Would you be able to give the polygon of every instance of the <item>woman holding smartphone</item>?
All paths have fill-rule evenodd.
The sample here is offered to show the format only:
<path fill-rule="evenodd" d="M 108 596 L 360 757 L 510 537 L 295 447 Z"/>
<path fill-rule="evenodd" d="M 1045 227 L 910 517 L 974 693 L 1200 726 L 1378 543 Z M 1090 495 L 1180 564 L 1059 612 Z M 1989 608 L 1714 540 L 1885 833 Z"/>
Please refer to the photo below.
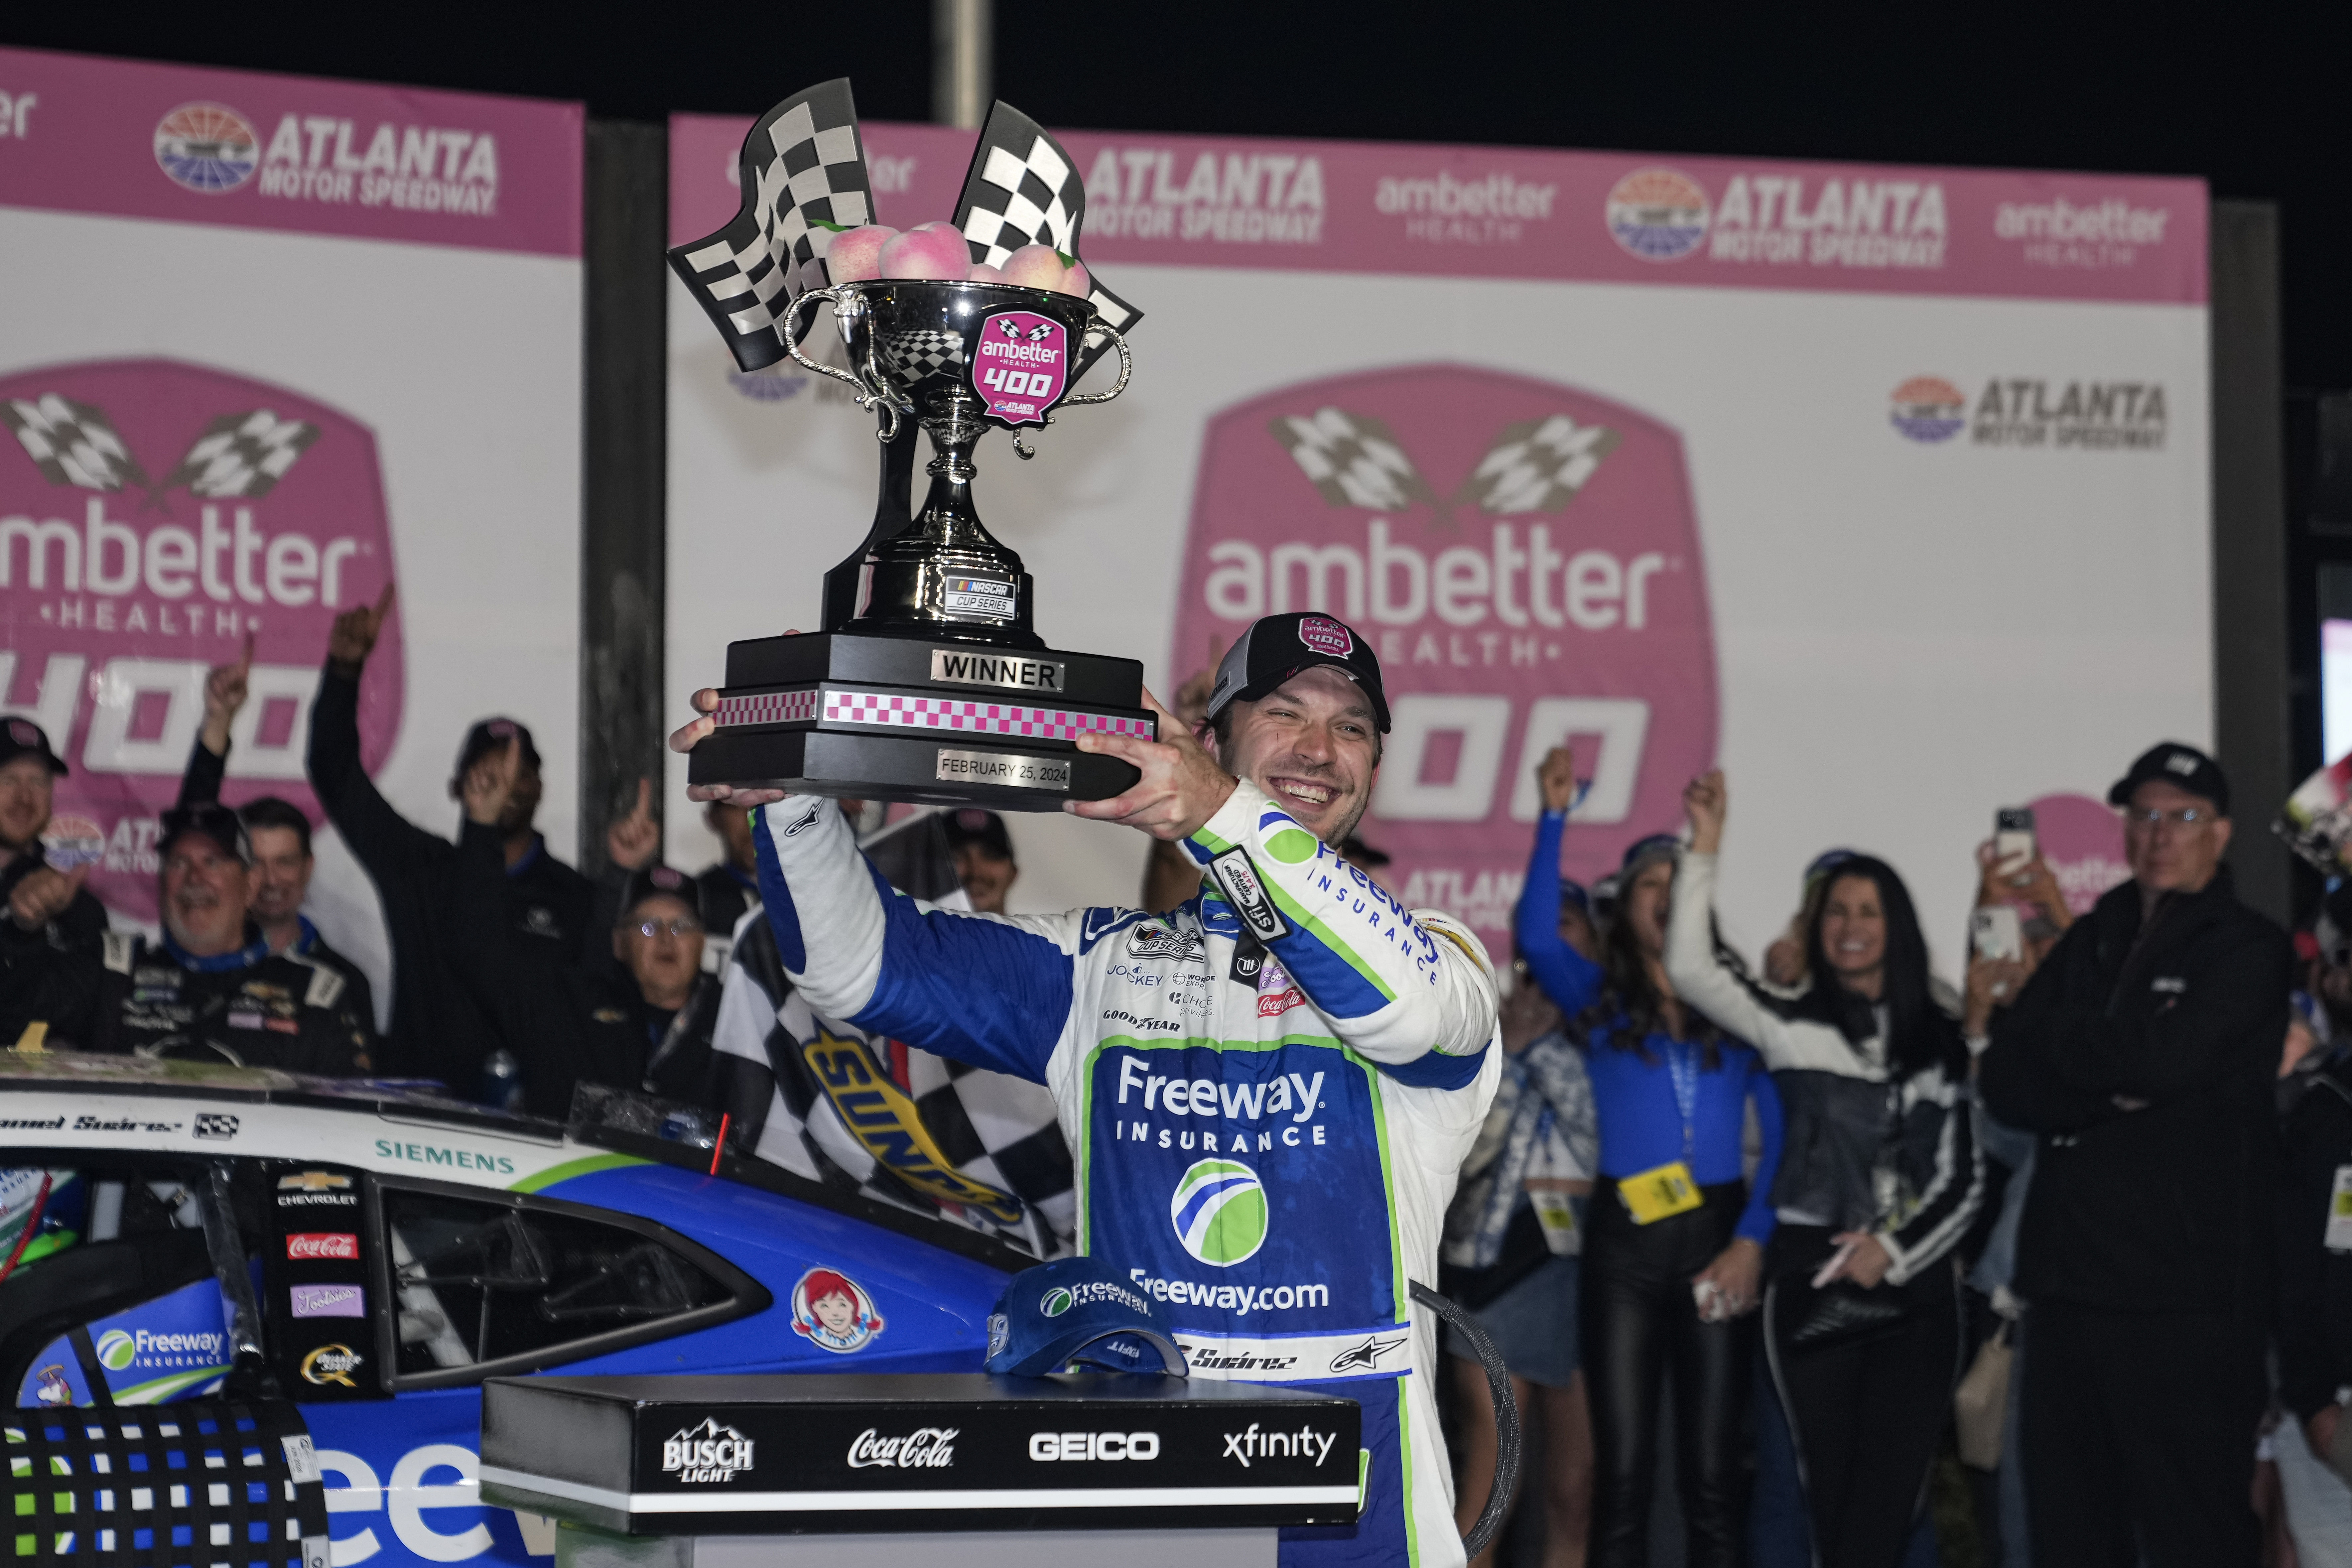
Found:
<path fill-rule="evenodd" d="M 1818 1560 L 1828 1568 L 1895 1568 L 1912 1531 L 1959 1364 L 1960 1326 L 1956 1248 L 1980 1203 L 1984 1174 L 1968 1091 L 1969 1059 L 1958 1024 L 1931 998 L 1926 945 L 1905 884 L 1885 862 L 1859 854 L 1837 865 L 1806 935 L 1809 979 L 1801 990 L 1769 988 L 1751 979 L 1718 948 L 1710 921 L 1727 795 L 1721 772 L 1694 781 L 1684 796 L 1694 836 L 1677 873 L 1664 966 L 1679 995 L 1715 1022 L 1752 1040 L 1775 1076 L 1788 1123 L 1788 1151 L 1771 1194 L 1779 1222 L 1765 1270 L 1764 1333 L 1771 1372 L 1801 1453 Z"/>
<path fill-rule="evenodd" d="M 1605 1568 L 1646 1568 L 1659 1404 L 1666 1368 L 1673 1367 L 1678 1483 L 1686 1531 L 1685 1562 L 1697 1568 L 1743 1562 L 1747 1510 L 1742 1458 L 1754 1340 L 1751 1321 L 1773 1220 L 1767 1200 L 1781 1150 L 1780 1103 L 1758 1054 L 1686 1007 L 1669 983 L 1663 958 L 1679 845 L 1666 835 L 1642 839 L 1624 853 L 1616 910 L 1597 963 L 1572 950 L 1559 933 L 1560 847 L 1575 783 L 1569 752 L 1551 752 L 1538 770 L 1545 807 L 1516 916 L 1517 942 L 1529 972 L 1567 1015 L 1581 1015 L 1601 1146 L 1584 1244 L 1580 1318 L 1595 1468 L 1591 1562 Z M 1752 1102 L 1764 1142 L 1753 1192 L 1743 1180 L 1743 1131 Z"/>

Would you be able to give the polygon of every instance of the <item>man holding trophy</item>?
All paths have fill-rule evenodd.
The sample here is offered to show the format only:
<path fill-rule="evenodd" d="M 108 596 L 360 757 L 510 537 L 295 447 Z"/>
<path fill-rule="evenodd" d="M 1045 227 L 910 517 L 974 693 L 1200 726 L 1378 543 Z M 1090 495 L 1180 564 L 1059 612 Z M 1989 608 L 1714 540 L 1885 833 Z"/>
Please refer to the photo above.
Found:
<path fill-rule="evenodd" d="M 822 632 L 732 645 L 727 690 L 703 689 L 672 747 L 691 753 L 692 795 L 751 810 L 761 894 L 784 969 L 814 1010 L 954 1058 L 1045 1084 L 1078 1163 L 1077 1244 L 1164 1307 L 1193 1375 L 1303 1386 L 1360 1403 L 1365 1451 L 1324 1461 L 1358 1479 L 1363 1506 L 1352 1523 L 1284 1532 L 1284 1563 L 1462 1563 L 1434 1389 L 1434 1321 L 1411 1293 L 1435 1278 L 1437 1241 L 1458 1170 L 1498 1082 L 1496 974 L 1477 938 L 1444 913 L 1407 910 L 1335 852 L 1370 804 L 1390 719 L 1378 659 L 1353 629 L 1329 616 L 1288 613 L 1262 618 L 1226 654 L 1197 737 L 1141 689 L 1139 664 L 1047 649 L 1029 628 L 1028 576 L 971 510 L 969 447 L 991 413 L 975 407 L 986 331 L 1016 308 L 1042 343 L 1063 323 L 1073 363 L 1049 403 L 1086 369 L 1080 344 L 1119 350 L 1137 314 L 1093 284 L 1091 317 L 979 271 L 1010 240 L 1046 232 L 1073 273 L 1083 190 L 1058 144 L 1002 103 L 984 128 L 957 221 L 976 264 L 963 280 L 828 278 L 806 221 L 760 210 L 673 258 L 743 358 L 793 353 L 803 305 L 831 300 L 856 383 L 884 437 L 883 502 L 863 551 L 827 577 Z M 894 892 L 862 858 L 832 795 L 1067 811 L 1130 826 L 1179 847 L 1203 877 L 1196 896 L 1169 914 L 1102 907 L 1043 917 L 950 912 Z M 866 221 L 845 84 L 826 84 L 777 106 L 745 144 L 744 190 L 782 193 L 821 166 L 833 233 Z M 907 506 L 905 440 L 919 421 L 938 451 L 923 510 Z M 762 277 L 791 269 L 798 297 L 730 316 Z M 792 148 L 829 134 L 833 153 L 821 165 Z M 984 575 L 1001 603 L 976 605 L 969 584 Z"/>

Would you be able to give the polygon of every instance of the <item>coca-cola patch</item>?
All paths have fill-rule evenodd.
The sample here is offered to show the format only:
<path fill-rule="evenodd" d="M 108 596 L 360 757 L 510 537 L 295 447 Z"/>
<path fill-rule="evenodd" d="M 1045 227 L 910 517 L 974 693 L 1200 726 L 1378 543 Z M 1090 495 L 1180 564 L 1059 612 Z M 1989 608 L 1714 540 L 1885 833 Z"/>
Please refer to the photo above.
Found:
<path fill-rule="evenodd" d="M 286 1237 L 287 1258 L 295 1260 L 328 1259 L 356 1260 L 360 1258 L 359 1238 L 354 1233 L 291 1233 Z"/>

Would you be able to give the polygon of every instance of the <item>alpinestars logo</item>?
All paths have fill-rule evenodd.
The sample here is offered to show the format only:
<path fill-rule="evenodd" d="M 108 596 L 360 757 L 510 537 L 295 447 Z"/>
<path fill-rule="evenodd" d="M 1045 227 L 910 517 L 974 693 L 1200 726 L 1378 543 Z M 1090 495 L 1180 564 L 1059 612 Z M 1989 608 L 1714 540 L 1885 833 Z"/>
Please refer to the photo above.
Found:
<path fill-rule="evenodd" d="M 1362 1342 L 1339 1353 L 1330 1361 L 1329 1369 L 1334 1373 L 1375 1369 L 1382 1356 L 1404 1343 L 1404 1336 L 1383 1340 L 1369 1335 Z"/>
<path fill-rule="evenodd" d="M 754 1442 L 730 1426 L 723 1426 L 708 1417 L 699 1427 L 683 1429 L 663 1443 L 662 1468 L 665 1474 L 675 1474 L 679 1482 L 690 1484 L 731 1482 L 737 1473 L 749 1473 L 754 1466 Z"/>

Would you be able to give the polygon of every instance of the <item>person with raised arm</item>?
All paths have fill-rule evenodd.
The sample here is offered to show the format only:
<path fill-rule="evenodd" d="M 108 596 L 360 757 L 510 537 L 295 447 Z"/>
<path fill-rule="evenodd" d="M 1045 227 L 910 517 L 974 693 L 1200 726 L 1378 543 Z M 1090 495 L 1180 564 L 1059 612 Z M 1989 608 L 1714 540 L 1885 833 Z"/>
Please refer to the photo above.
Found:
<path fill-rule="evenodd" d="M 1543 807 L 1514 923 L 1527 968 L 1565 1013 L 1583 1018 L 1584 1055 L 1600 1130 L 1599 1172 L 1584 1240 L 1581 1320 L 1584 1367 L 1592 1414 L 1596 1475 L 1591 1563 L 1614 1568 L 1647 1564 L 1659 1413 L 1671 1377 L 1687 1562 L 1699 1568 L 1743 1562 L 1748 1511 L 1743 1458 L 1760 1277 L 1775 1221 L 1769 1197 L 1783 1152 L 1780 1101 L 1756 1050 L 1685 1004 L 1667 973 L 1664 948 L 1682 846 L 1667 834 L 1638 838 L 1622 855 L 1616 911 L 1596 963 L 1564 938 L 1559 860 L 1575 783 L 1571 752 L 1559 747 L 1537 769 Z M 1744 1176 L 1744 1129 L 1752 1105 L 1763 1142 L 1752 1185 Z"/>
<path fill-rule="evenodd" d="M 1435 1318 L 1411 1292 L 1434 1281 L 1442 1215 L 1499 1078 L 1496 979 L 1483 947 L 1465 924 L 1438 911 L 1404 910 L 1335 851 L 1370 800 L 1389 718 L 1378 659 L 1354 630 L 1328 616 L 1286 613 L 1259 619 L 1223 658 L 1197 736 L 1151 698 L 1160 739 L 1082 733 L 1076 745 L 1130 763 L 1141 777 L 1120 796 L 1066 805 L 1075 816 L 1129 826 L 1181 848 L 1202 880 L 1167 914 L 1106 907 L 1043 917 L 952 912 L 891 892 L 857 853 L 849 826 L 828 799 L 709 785 L 700 795 L 761 805 L 756 839 L 765 913 L 789 978 L 820 1013 L 1050 1087 L 1080 1173 L 1077 1247 L 1109 1260 L 1166 1315 L 1193 1373 L 1333 1390 L 1361 1404 L 1364 1462 L 1331 1458 L 1336 1480 L 1360 1489 L 1364 1506 L 1353 1526 L 1286 1533 L 1283 1562 L 1463 1563 L 1434 1393 Z M 714 729 L 705 716 L 672 737 L 684 751 Z"/>
<path fill-rule="evenodd" d="M 1912 1534 L 1959 1368 L 1959 1281 L 1955 1253 L 1980 1204 L 1985 1176 L 1969 1096 L 1969 1058 L 1958 1024 L 1931 996 L 1927 947 L 1906 888 L 1890 865 L 1859 853 L 1835 864 L 1806 931 L 1803 985 L 1783 989 L 1752 979 L 1718 942 L 1714 927 L 1715 881 L 1728 799 L 1720 770 L 1693 781 L 1684 795 L 1692 837 L 1674 877 L 1664 968 L 1678 999 L 1754 1045 L 1773 1074 L 1785 1121 L 1785 1153 L 1769 1190 L 1778 1222 L 1765 1259 L 1764 1338 L 1775 1384 L 1798 1446 L 1818 1561 L 1827 1568 L 1895 1568 Z"/>

